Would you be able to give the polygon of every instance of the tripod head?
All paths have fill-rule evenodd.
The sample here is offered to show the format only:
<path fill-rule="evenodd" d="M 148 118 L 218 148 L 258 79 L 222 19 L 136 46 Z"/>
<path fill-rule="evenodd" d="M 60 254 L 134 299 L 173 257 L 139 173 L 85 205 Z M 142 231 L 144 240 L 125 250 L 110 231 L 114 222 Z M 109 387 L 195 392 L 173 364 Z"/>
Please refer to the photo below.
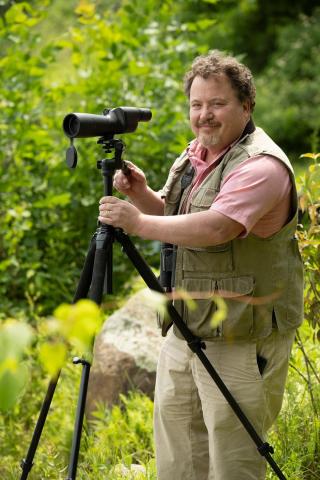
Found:
<path fill-rule="evenodd" d="M 114 149 L 115 153 L 114 158 L 108 158 L 101 160 L 97 160 L 97 168 L 100 169 L 109 175 L 113 175 L 116 170 L 120 169 L 127 175 L 131 173 L 126 163 L 122 158 L 122 153 L 125 148 L 125 144 L 122 140 L 113 138 L 112 134 L 106 136 L 100 137 L 97 143 L 101 145 L 103 149 L 106 153 L 111 153 Z M 72 169 L 76 168 L 77 164 L 77 151 L 73 143 L 73 139 L 71 139 L 71 144 L 68 148 L 66 152 L 66 162 L 68 167 Z"/>
<path fill-rule="evenodd" d="M 114 158 L 108 158 L 101 160 L 97 161 L 97 168 L 102 170 L 103 175 L 104 173 L 104 169 L 106 174 L 110 175 L 114 174 L 115 170 L 121 169 L 125 174 L 129 174 L 130 171 L 127 166 L 126 162 L 122 159 L 122 155 L 125 145 L 123 141 L 119 139 L 114 139 L 112 134 L 111 136 L 105 136 L 100 138 L 96 143 L 100 144 L 106 153 L 110 153 L 114 150 L 115 154 Z"/>

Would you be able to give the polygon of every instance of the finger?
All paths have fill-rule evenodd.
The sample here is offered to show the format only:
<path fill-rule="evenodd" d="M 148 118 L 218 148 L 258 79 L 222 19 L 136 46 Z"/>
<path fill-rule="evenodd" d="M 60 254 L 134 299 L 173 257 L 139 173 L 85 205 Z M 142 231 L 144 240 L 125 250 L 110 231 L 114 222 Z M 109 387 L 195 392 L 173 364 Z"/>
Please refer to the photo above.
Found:
<path fill-rule="evenodd" d="M 123 174 L 125 173 L 121 172 L 117 172 L 117 173 L 114 177 L 113 183 L 115 187 L 121 188 L 126 187 L 130 185 L 128 178 L 129 177 Z"/>
<path fill-rule="evenodd" d="M 115 181 L 120 181 L 124 178 L 126 178 L 126 177 L 122 171 L 120 170 L 119 170 L 115 173 L 114 178 Z"/>
<path fill-rule="evenodd" d="M 121 169 L 123 174 L 126 176 L 130 176 L 132 169 L 125 160 L 123 163 L 122 169 Z"/>
<path fill-rule="evenodd" d="M 99 222 L 106 224 L 110 224 L 111 226 L 112 222 L 112 221 L 110 217 L 107 217 L 100 215 L 98 217 Z"/>
<path fill-rule="evenodd" d="M 99 210 L 99 216 L 105 219 L 106 219 L 110 220 L 112 216 L 113 211 L 108 208 L 109 207 L 104 208 L 102 206 Z"/>
<path fill-rule="evenodd" d="M 125 160 L 125 164 L 129 167 L 134 168 L 132 169 L 137 168 L 131 161 Z"/>
<path fill-rule="evenodd" d="M 111 196 L 103 196 L 99 201 L 99 203 L 100 205 L 110 203 L 116 203 L 120 201 L 117 197 Z"/>
<path fill-rule="evenodd" d="M 128 168 L 130 176 L 132 174 L 143 173 L 142 170 L 131 162 L 126 160 L 125 163 L 126 168 L 127 170 Z M 119 171 L 119 173 L 121 173 L 126 176 L 128 174 L 125 174 L 123 170 Z"/>
<path fill-rule="evenodd" d="M 126 177 L 119 177 L 119 178 L 114 180 L 114 184 L 115 188 L 122 189 L 126 189 L 130 188 L 130 183 Z"/>
<path fill-rule="evenodd" d="M 131 169 L 131 175 L 136 178 L 140 178 L 145 176 L 144 175 L 143 171 L 139 168 L 135 167 L 134 169 Z"/>
<path fill-rule="evenodd" d="M 109 212 L 110 213 L 116 209 L 117 209 L 117 204 L 109 202 L 105 203 L 103 203 L 99 205 L 99 211 L 105 213 L 105 212 Z"/>
<path fill-rule="evenodd" d="M 108 204 L 103 204 L 99 206 L 99 212 L 103 215 L 107 212 L 111 212 L 110 208 Z"/>

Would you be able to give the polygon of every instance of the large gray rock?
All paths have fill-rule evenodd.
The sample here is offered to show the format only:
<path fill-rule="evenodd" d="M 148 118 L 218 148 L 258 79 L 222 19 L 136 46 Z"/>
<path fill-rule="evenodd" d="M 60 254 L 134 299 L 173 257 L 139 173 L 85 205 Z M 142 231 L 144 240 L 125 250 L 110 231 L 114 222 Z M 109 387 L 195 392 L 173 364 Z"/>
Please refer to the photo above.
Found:
<path fill-rule="evenodd" d="M 96 404 L 101 402 L 110 406 L 118 401 L 120 393 L 125 393 L 133 389 L 138 389 L 153 398 L 157 360 L 163 338 L 157 326 L 156 316 L 157 304 L 157 296 L 147 288 L 136 293 L 124 306 L 107 319 L 95 342 L 93 363 L 91 369 L 87 401 L 87 413 L 91 413 L 95 408 Z"/>

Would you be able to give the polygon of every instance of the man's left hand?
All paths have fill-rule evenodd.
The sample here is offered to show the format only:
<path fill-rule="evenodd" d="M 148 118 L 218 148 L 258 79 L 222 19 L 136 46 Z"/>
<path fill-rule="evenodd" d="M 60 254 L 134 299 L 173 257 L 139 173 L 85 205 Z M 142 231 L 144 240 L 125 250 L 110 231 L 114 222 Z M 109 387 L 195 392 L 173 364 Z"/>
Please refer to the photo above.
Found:
<path fill-rule="evenodd" d="M 100 199 L 99 212 L 98 220 L 102 223 L 114 226 L 115 227 L 122 228 L 127 234 L 139 235 L 139 227 L 141 224 L 143 214 L 133 205 L 130 203 L 112 196 L 105 196 Z"/>

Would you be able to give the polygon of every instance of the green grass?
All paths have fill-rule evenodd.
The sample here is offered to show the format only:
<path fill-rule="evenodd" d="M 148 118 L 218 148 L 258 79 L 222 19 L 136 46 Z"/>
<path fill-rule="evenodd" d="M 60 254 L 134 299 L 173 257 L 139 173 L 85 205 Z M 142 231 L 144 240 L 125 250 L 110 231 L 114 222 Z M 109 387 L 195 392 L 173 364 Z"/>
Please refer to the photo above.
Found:
<path fill-rule="evenodd" d="M 119 404 L 110 409 L 105 409 L 101 404 L 91 421 L 87 422 L 83 430 L 77 476 L 77 480 L 117 480 L 121 478 L 156 480 L 152 433 L 153 404 L 151 400 L 138 392 L 132 392 L 126 397 L 122 396 Z M 282 412 L 276 424 L 271 431 L 269 441 L 275 448 L 274 458 L 289 480 L 313 480 L 320 479 L 319 444 L 319 419 L 314 409 L 319 406 L 320 389 L 315 377 L 311 372 L 309 388 L 312 384 L 314 404 L 310 401 L 308 385 L 301 375 L 307 376 L 303 354 L 296 344 L 293 355 Z M 75 411 L 81 372 L 81 368 L 70 364 L 62 373 L 35 458 L 34 465 L 29 475 L 28 480 L 66 480 Z M 45 394 L 48 380 L 43 378 L 42 373 L 37 365 L 33 365 L 32 374 L 27 391 L 12 411 L 0 417 L 0 443 L 1 447 L 0 468 L 0 479 L 15 480 L 21 476 L 20 462 L 27 451 L 40 407 Z M 318 345 L 313 343 L 310 330 L 306 324 L 301 333 L 308 356 L 319 372 Z M 144 465 L 147 474 L 135 474 L 130 471 L 131 464 Z M 269 468 L 266 480 L 278 478 Z M 127 468 L 127 475 L 122 472 L 122 465 Z"/>
<path fill-rule="evenodd" d="M 313 332 L 305 321 L 300 333 L 309 363 L 309 376 L 306 368 L 305 357 L 299 346 L 295 343 L 291 359 L 283 406 L 277 421 L 270 432 L 269 441 L 275 448 L 275 459 L 289 480 L 313 480 L 320 479 L 320 423 L 319 419 L 320 403 L 320 386 L 319 381 L 320 361 L 318 353 L 319 342 L 313 339 Z M 278 478 L 269 469 L 267 480 Z M 310 364 L 313 366 L 315 373 L 313 373 Z M 313 398 L 311 402 L 310 390 Z"/>

